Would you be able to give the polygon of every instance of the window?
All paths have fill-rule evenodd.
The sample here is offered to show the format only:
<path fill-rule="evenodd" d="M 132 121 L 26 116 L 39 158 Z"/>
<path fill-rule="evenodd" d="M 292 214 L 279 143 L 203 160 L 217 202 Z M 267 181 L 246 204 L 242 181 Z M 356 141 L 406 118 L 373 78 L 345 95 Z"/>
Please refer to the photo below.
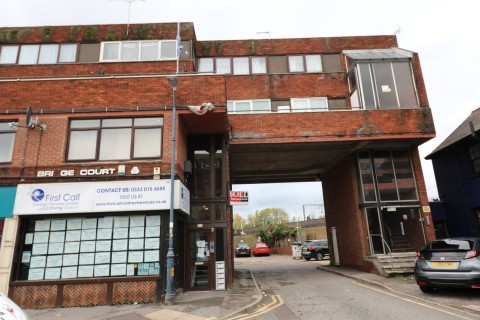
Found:
<path fill-rule="evenodd" d="M 379 201 L 413 201 L 418 199 L 415 179 L 409 152 L 406 150 L 387 150 L 383 151 L 362 151 L 358 153 L 358 161 L 361 190 L 363 194 L 363 201 L 370 202 L 376 201 L 376 197 L 375 190 L 378 190 Z"/>
<path fill-rule="evenodd" d="M 231 72 L 231 66 L 230 58 L 216 58 L 216 73 L 219 74 L 230 74 Z"/>
<path fill-rule="evenodd" d="M 104 160 L 126 160 L 144 158 L 161 158 L 161 152 L 163 118 L 117 118 L 115 119 L 103 119 L 71 120 L 70 124 L 69 141 L 67 160 L 71 161 Z"/>
<path fill-rule="evenodd" d="M 292 98 L 291 101 L 291 106 L 292 112 L 303 112 L 314 111 L 312 112 L 319 111 L 324 111 L 328 110 L 328 105 L 327 98 L 323 97 L 318 97 L 320 98 Z"/>
<path fill-rule="evenodd" d="M 356 64 L 353 70 L 350 74 L 351 94 L 351 101 L 353 107 L 357 106 L 364 109 L 384 109 L 407 108 L 414 108 L 418 107 L 418 102 L 411 69 L 410 62 L 406 61 L 394 61 L 390 62 L 374 62 L 370 63 L 360 62 Z"/>
<path fill-rule="evenodd" d="M 267 72 L 266 67 L 266 58 L 264 57 L 253 57 L 251 58 L 252 68 L 252 74 L 262 74 Z"/>
<path fill-rule="evenodd" d="M 160 259 L 161 219 L 160 215 L 133 215 L 129 216 L 77 217 L 70 217 L 50 219 L 31 219 L 23 221 L 25 232 L 22 236 L 22 243 L 24 252 L 29 252 L 28 256 L 21 259 L 18 280 L 28 280 L 32 281 L 108 277 L 152 276 L 160 274 Z"/>
<path fill-rule="evenodd" d="M 472 164 L 473 171 L 475 174 L 479 174 L 480 172 L 480 143 L 478 143 L 474 145 L 469 147 L 469 151 L 470 157 Z"/>
<path fill-rule="evenodd" d="M 230 113 L 240 113 L 238 114 L 247 113 L 266 113 L 271 112 L 271 107 L 270 100 L 266 99 L 262 100 L 245 100 L 231 101 L 227 101 L 227 111 Z"/>
<path fill-rule="evenodd" d="M 289 56 L 288 59 L 289 67 L 289 71 L 292 72 L 302 72 L 306 71 L 304 69 L 303 56 Z"/>
<path fill-rule="evenodd" d="M 145 61 L 168 60 L 175 60 L 177 51 L 177 42 L 174 40 L 164 40 L 160 41 L 141 41 L 107 42 L 103 42 L 101 45 L 100 61 Z"/>
<path fill-rule="evenodd" d="M 17 63 L 21 65 L 48 64 L 65 63 L 76 62 L 77 58 L 77 44 L 42 44 L 40 45 L 5 46 L 1 47 L 0 56 L 0 64 L 13 64 Z M 17 54 L 18 56 L 18 63 L 17 60 Z"/>
<path fill-rule="evenodd" d="M 0 64 L 15 64 L 17 60 L 18 50 L 19 52 L 19 46 L 4 46 L 0 48 Z"/>
<path fill-rule="evenodd" d="M 0 163 L 9 163 L 12 161 L 13 151 L 15 140 L 16 130 L 11 127 L 9 122 L 0 122 Z"/>
<path fill-rule="evenodd" d="M 214 59 L 212 58 L 200 58 L 198 61 L 198 72 L 214 72 Z"/>
<path fill-rule="evenodd" d="M 233 58 L 233 72 L 234 74 L 243 75 L 247 75 L 250 73 L 249 68 L 249 61 L 248 57 L 237 57 Z"/>
<path fill-rule="evenodd" d="M 322 65 L 321 56 L 319 55 L 307 55 L 305 56 L 306 66 L 307 72 L 322 72 Z"/>

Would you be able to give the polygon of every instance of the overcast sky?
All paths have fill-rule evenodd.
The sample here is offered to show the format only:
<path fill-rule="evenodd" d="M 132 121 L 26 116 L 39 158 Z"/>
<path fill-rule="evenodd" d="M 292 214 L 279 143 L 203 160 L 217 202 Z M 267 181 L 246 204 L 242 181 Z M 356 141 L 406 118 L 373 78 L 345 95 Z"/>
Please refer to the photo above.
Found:
<path fill-rule="evenodd" d="M 280 38 L 383 35 L 397 34 L 399 47 L 419 53 L 424 78 L 430 105 L 432 109 L 438 137 L 419 147 L 422 159 L 444 140 L 473 110 L 480 107 L 477 80 L 471 80 L 480 74 L 480 20 L 478 14 L 480 3 L 476 0 L 404 0 L 400 1 L 380 0 L 345 0 L 341 1 L 307 0 L 296 1 L 276 0 L 206 0 L 202 1 L 182 0 L 150 0 L 129 2 L 124 0 L 3 0 L 0 12 L 0 27 L 90 24 L 175 22 L 193 22 L 198 40 L 218 40 Z M 320 183 L 310 183 L 299 186 L 280 184 L 259 187 L 251 185 L 235 186 L 235 190 L 249 191 L 250 205 L 235 207 L 235 211 L 245 216 L 268 207 L 279 207 L 284 209 L 292 216 L 303 215 L 304 205 L 323 203 Z M 429 198 L 436 198 L 438 194 L 430 161 L 422 161 Z M 306 210 L 317 211 L 316 207 L 305 206 Z"/>

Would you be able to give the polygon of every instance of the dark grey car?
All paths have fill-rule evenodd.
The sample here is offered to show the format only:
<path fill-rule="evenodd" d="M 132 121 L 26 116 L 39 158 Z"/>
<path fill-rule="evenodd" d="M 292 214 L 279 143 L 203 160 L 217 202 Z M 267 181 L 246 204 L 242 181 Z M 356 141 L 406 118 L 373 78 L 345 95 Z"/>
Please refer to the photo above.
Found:
<path fill-rule="evenodd" d="M 323 259 L 326 255 L 329 255 L 329 251 L 328 242 L 327 240 L 307 240 L 303 245 L 301 250 L 301 254 L 304 259 L 308 261 L 312 259 L 313 258 L 319 261 Z"/>
<path fill-rule="evenodd" d="M 480 237 L 465 237 L 463 238 L 439 239 L 430 242 L 417 252 L 417 259 L 415 265 L 415 275 L 416 281 L 422 292 L 427 293 L 433 292 L 434 288 L 448 287 L 465 288 L 476 288 L 480 289 Z"/>

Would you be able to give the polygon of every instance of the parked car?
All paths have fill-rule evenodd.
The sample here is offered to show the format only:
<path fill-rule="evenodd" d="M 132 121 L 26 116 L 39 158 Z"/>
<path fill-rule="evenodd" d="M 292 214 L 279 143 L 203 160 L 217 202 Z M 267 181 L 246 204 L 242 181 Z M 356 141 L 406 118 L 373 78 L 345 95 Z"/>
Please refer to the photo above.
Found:
<path fill-rule="evenodd" d="M 5 295 L 1 293 L 0 294 L 0 319 L 11 320 L 29 320 L 28 316 L 21 308 Z"/>
<path fill-rule="evenodd" d="M 257 242 L 254 249 L 253 247 L 253 254 L 254 256 L 265 255 L 269 256 L 270 255 L 270 251 L 268 245 L 262 242 L 258 242 L 258 244 Z"/>
<path fill-rule="evenodd" d="M 480 237 L 461 237 L 463 238 L 439 239 L 435 240 L 428 243 L 417 252 L 417 256 L 414 272 L 417 284 L 422 292 L 427 293 L 433 292 L 435 288 L 449 287 L 464 288 L 476 288 L 480 289 Z"/>
<path fill-rule="evenodd" d="M 324 259 L 323 258 L 327 255 L 329 255 L 329 251 L 328 242 L 327 240 L 307 240 L 302 246 L 301 253 L 302 257 L 306 260 L 308 261 L 314 258 L 319 261 Z"/>
<path fill-rule="evenodd" d="M 250 257 L 252 252 L 249 245 L 244 243 L 239 243 L 235 249 L 235 256 L 238 257 L 242 256 L 246 256 Z"/>

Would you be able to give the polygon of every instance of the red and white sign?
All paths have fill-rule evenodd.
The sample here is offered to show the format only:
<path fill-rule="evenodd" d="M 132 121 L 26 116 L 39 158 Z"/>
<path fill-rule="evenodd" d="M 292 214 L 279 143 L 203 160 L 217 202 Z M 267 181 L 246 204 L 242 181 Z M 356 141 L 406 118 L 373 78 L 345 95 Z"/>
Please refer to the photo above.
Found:
<path fill-rule="evenodd" d="M 230 205 L 248 205 L 248 191 L 230 191 Z"/>

